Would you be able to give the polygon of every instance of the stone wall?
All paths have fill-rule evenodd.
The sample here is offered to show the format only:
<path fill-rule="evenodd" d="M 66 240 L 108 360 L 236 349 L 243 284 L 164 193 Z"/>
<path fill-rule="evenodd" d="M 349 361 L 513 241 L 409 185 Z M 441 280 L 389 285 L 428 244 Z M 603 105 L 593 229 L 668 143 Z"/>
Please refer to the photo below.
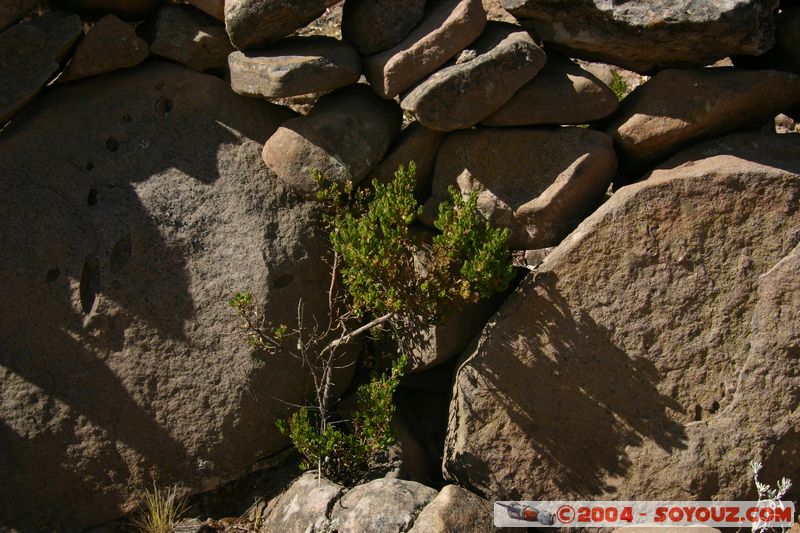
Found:
<path fill-rule="evenodd" d="M 283 353 L 267 359 L 242 344 L 225 301 L 236 290 L 251 290 L 272 319 L 290 321 L 301 298 L 308 316 L 325 312 L 326 248 L 313 217 L 314 168 L 333 181 L 389 180 L 397 166 L 415 160 L 423 225 L 429 225 L 449 186 L 478 194 L 480 210 L 496 224 L 510 229 L 510 244 L 527 276 L 507 299 L 468 309 L 423 334 L 406 395 L 453 389 L 448 428 L 431 429 L 423 409 L 406 408 L 404 425 L 429 461 L 442 460 L 444 478 L 489 499 L 750 497 L 748 460 L 761 456 L 768 482 L 784 475 L 800 480 L 797 265 L 800 242 L 800 137 L 795 123 L 800 107 L 800 5 L 790 0 L 733 0 L 728 2 L 556 0 L 345 0 L 186 0 L 9 0 L 0 5 L 0 386 L 0 531 L 79 530 L 131 511 L 153 479 L 195 493 L 212 489 L 288 444 L 272 424 L 307 392 L 305 372 Z M 422 487 L 412 508 L 434 524 L 460 488 L 452 487 L 435 499 Z M 460 355 L 453 381 L 438 365 Z M 346 371 L 337 381 L 343 392 L 352 376 Z M 403 514 L 394 531 L 413 527 Z"/>

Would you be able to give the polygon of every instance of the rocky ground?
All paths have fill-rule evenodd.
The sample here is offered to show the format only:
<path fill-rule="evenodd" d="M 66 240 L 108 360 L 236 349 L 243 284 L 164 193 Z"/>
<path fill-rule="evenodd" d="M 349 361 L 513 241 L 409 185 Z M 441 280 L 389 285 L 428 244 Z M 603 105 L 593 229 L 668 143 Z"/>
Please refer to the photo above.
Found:
<path fill-rule="evenodd" d="M 746 464 L 760 456 L 765 480 L 800 479 L 800 314 L 800 39 L 800 7 L 792 0 L 575 2 L 534 0 L 300 0 L 7 0 L 0 3 L 0 247 L 0 531 L 118 531 L 155 481 L 190 497 L 190 519 L 179 531 L 397 533 L 492 531 L 491 501 L 502 499 L 748 499 L 755 496 Z M 519 276 L 506 293 L 461 309 L 447 323 L 405 333 L 414 340 L 411 368 L 398 391 L 391 473 L 350 489 L 298 473 L 297 458 L 273 423 L 305 400 L 309 376 L 286 352 L 267 356 L 243 343 L 226 302 L 235 290 L 249 290 L 274 323 L 294 321 L 301 299 L 308 324 L 327 312 L 327 245 L 315 218 L 313 168 L 335 182 L 388 180 L 398 166 L 414 160 L 418 168 L 416 193 L 425 210 L 415 230 L 433 233 L 433 216 L 450 188 L 477 194 L 480 211 L 496 225 L 508 228 Z M 363 348 L 336 377 L 336 396 L 352 402 L 353 385 L 397 348 L 377 341 Z"/>

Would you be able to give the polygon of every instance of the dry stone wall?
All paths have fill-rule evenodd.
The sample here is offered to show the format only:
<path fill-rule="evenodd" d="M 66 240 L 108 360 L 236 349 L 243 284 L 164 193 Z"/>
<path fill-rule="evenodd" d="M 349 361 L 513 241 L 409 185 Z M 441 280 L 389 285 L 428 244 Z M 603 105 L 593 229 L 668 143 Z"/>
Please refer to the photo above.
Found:
<path fill-rule="evenodd" d="M 499 301 L 457 314 L 450 322 L 408 336 L 424 339 L 412 368 L 422 382 L 436 374 L 437 389 L 451 389 L 450 372 L 430 374 L 458 356 L 442 462 L 445 479 L 460 484 L 441 491 L 388 479 L 343 495 L 339 487 L 318 484 L 312 503 L 327 510 L 322 517 L 272 513 L 269 518 L 289 530 L 324 527 L 334 520 L 349 532 L 371 523 L 369 491 L 384 493 L 381 504 L 408 499 L 385 531 L 483 531 L 488 527 L 479 515 L 449 512 L 454 500 L 516 497 L 734 498 L 747 496 L 746 462 L 760 454 L 768 474 L 800 478 L 797 284 L 800 237 L 800 141 L 794 119 L 800 118 L 800 8 L 792 0 L 651 1 L 547 0 L 301 0 L 12 0 L 0 2 L 0 394 L 0 531 L 79 530 L 130 511 L 153 480 L 193 493 L 210 489 L 288 444 L 272 425 L 288 408 L 278 400 L 301 402 L 306 389 L 304 372 L 285 357 L 262 359 L 233 335 L 226 300 L 234 290 L 251 289 L 274 319 L 289 321 L 303 298 L 308 316 L 324 311 L 326 247 L 314 222 L 312 168 L 341 183 L 389 179 L 398 165 L 416 162 L 422 225 L 430 225 L 450 186 L 477 195 L 484 216 L 511 231 L 510 245 L 530 272 L 495 314 Z M 290 507 L 309 481 L 303 479 L 275 505 Z M 411 434 L 423 451 L 443 449 Z M 352 377 L 345 371 L 338 381 L 342 392 Z"/>

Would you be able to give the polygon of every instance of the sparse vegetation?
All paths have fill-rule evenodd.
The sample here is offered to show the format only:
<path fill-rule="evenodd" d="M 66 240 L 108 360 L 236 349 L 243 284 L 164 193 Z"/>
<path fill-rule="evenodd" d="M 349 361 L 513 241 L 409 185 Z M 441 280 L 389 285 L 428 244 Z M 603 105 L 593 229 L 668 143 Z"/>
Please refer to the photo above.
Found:
<path fill-rule="evenodd" d="M 138 533 L 171 533 L 177 524 L 185 514 L 187 510 L 185 499 L 179 497 L 177 487 L 173 486 L 165 489 L 160 489 L 154 482 L 152 490 L 147 491 L 140 510 L 133 520 L 133 526 Z"/>
<path fill-rule="evenodd" d="M 611 89 L 620 101 L 624 99 L 627 95 L 629 91 L 629 87 L 621 75 L 615 70 L 611 70 L 612 82 L 610 85 Z"/>
<path fill-rule="evenodd" d="M 329 184 L 316 172 L 323 221 L 330 238 L 332 257 L 327 317 L 314 317 L 312 328 L 306 324 L 303 303 L 298 301 L 296 326 L 270 324 L 266 316 L 257 309 L 251 293 L 237 293 L 228 303 L 237 311 L 250 344 L 268 352 L 284 351 L 297 359 L 307 368 L 314 386 L 315 405 L 297 410 L 288 421 L 277 422 L 305 458 L 304 468 L 316 468 L 332 480 L 349 485 L 360 481 L 394 441 L 390 425 L 394 411 L 392 397 L 408 361 L 401 356 L 387 374 L 373 376 L 372 381 L 358 388 L 356 410 L 352 413 L 350 430 L 341 422 L 332 422 L 330 406 L 335 371 L 345 365 L 348 342 L 374 329 L 406 327 L 410 324 L 422 326 L 438 321 L 462 304 L 477 301 L 505 288 L 514 274 L 507 245 L 508 231 L 495 228 L 479 213 L 475 194 L 465 199 L 453 188 L 450 201 L 440 205 L 435 227 L 440 231 L 427 245 L 410 227 L 422 210 L 414 197 L 415 167 L 413 163 L 406 169 L 401 167 L 388 184 L 373 182 L 372 190 L 355 188 L 350 184 Z"/>

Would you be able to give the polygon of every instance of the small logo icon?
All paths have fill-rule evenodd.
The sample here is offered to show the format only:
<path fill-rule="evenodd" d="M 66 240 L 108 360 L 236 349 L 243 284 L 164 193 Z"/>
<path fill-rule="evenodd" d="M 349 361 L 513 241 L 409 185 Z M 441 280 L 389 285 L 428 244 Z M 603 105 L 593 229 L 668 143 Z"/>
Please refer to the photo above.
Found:
<path fill-rule="evenodd" d="M 496 504 L 505 508 L 509 517 L 514 519 L 532 522 L 537 522 L 543 525 L 553 525 L 555 521 L 553 514 L 544 511 L 540 511 L 533 507 L 514 502 L 509 504 L 497 502 Z"/>
<path fill-rule="evenodd" d="M 575 516 L 575 512 L 572 506 L 566 505 L 561 505 L 558 509 L 556 514 L 560 522 L 564 524 L 569 524 L 574 520 Z"/>

